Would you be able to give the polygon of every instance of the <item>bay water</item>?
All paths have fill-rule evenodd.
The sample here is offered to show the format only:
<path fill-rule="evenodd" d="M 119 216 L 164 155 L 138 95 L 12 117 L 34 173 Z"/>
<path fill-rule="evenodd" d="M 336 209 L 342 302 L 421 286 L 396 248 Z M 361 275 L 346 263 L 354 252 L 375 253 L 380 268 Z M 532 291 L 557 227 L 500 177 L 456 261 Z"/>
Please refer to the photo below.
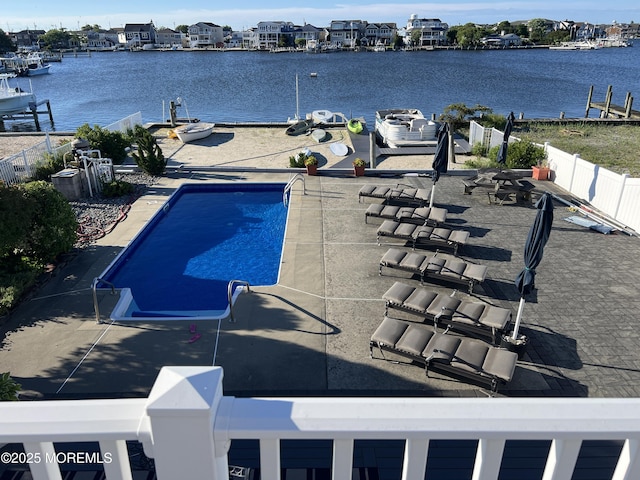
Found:
<path fill-rule="evenodd" d="M 72 131 L 84 123 L 104 126 L 140 110 L 144 122 L 157 122 L 167 118 L 169 101 L 181 98 L 183 102 L 177 115 L 215 122 L 284 122 L 298 112 L 302 116 L 314 110 L 341 112 L 348 117 L 362 117 L 372 126 L 376 110 L 391 108 L 418 108 L 426 115 L 440 115 L 446 106 L 456 103 L 488 106 L 498 114 L 523 113 L 526 118 L 554 118 L 564 112 L 567 117 L 584 117 L 589 87 L 594 84 L 594 101 L 604 101 L 607 85 L 613 86 L 613 103 L 623 105 L 627 93 L 640 94 L 640 47 L 580 51 L 555 51 L 543 49 L 485 50 L 473 51 L 451 50 L 408 52 L 340 52 L 325 54 L 296 53 L 177 51 L 97 52 L 87 56 L 65 56 L 60 63 L 52 63 L 50 74 L 30 79 L 38 100 L 49 99 L 54 119 L 53 126 L 41 115 L 43 130 Z M 33 129 L 33 122 L 6 122 L 6 129 Z M 298 102 L 296 98 L 296 75 L 298 79 Z M 593 110 L 589 116 L 596 117 L 599 113 Z"/>

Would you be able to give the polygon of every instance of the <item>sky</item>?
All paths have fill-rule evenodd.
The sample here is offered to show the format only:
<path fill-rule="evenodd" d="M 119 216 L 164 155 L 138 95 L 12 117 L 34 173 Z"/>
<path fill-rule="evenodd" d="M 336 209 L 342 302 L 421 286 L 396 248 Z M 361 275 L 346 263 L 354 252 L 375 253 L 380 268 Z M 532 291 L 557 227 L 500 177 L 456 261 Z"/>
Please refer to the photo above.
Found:
<path fill-rule="evenodd" d="M 511 21 L 543 18 L 600 24 L 640 22 L 640 2 L 636 0 L 617 0 L 613 1 L 591 0 L 512 1 L 488 0 L 475 2 L 460 0 L 441 0 L 430 2 L 410 1 L 376 3 L 370 0 L 352 0 L 335 3 L 327 0 L 303 3 L 299 0 L 242 0 L 234 2 L 217 2 L 209 0 L 190 0 L 184 3 L 173 0 L 111 0 L 107 2 L 93 2 L 74 0 L 53 1 L 49 0 L 5 1 L 0 20 L 0 30 L 17 31 L 29 28 L 48 30 L 62 27 L 74 31 L 85 25 L 99 25 L 103 28 L 122 27 L 127 23 L 146 23 L 152 20 L 156 26 L 172 28 L 182 24 L 190 25 L 203 20 L 223 26 L 228 25 L 235 30 L 253 27 L 260 21 L 279 20 L 302 24 L 307 23 L 320 27 L 329 25 L 332 20 L 363 20 L 371 23 L 382 22 L 394 22 L 400 27 L 405 25 L 411 14 L 415 14 L 420 18 L 438 18 L 451 26 L 469 23 L 494 24 L 504 20 Z"/>

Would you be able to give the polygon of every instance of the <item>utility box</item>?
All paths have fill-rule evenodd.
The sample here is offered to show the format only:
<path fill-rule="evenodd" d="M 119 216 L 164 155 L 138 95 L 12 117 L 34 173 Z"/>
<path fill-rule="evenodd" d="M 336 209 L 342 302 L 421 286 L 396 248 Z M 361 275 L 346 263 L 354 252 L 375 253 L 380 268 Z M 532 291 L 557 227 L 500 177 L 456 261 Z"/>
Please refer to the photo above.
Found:
<path fill-rule="evenodd" d="M 52 175 L 51 179 L 54 187 L 68 200 L 72 201 L 83 197 L 86 180 L 84 180 L 84 171 L 77 169 L 67 168 Z"/>

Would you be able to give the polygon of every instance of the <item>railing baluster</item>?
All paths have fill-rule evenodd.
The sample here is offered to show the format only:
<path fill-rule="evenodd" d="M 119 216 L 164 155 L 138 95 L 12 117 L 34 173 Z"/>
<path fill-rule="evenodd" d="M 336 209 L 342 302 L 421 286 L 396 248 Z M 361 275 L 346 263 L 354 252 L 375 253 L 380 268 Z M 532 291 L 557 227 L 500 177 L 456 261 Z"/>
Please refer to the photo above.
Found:
<path fill-rule="evenodd" d="M 332 480 L 348 479 L 352 477 L 353 461 L 353 448 L 354 443 L 352 439 L 338 439 L 333 442 Z"/>
<path fill-rule="evenodd" d="M 429 439 L 408 439 L 405 443 L 405 447 L 403 463 L 402 480 L 421 479 L 425 478 Z"/>
<path fill-rule="evenodd" d="M 126 442 L 122 440 L 110 441 L 99 441 L 101 454 L 104 460 L 103 466 L 105 471 L 106 478 L 109 480 L 132 480 L 132 472 L 127 449 Z"/>
<path fill-rule="evenodd" d="M 261 439 L 259 443 L 260 445 L 260 460 L 261 478 L 273 480 L 280 480 L 281 476 L 281 466 L 280 443 L 280 439 L 267 438 L 269 439 Z"/>
<path fill-rule="evenodd" d="M 52 442 L 24 442 L 25 453 L 31 456 L 29 466 L 33 480 L 62 480 L 62 478 L 59 465 L 56 460 L 56 453 Z"/>

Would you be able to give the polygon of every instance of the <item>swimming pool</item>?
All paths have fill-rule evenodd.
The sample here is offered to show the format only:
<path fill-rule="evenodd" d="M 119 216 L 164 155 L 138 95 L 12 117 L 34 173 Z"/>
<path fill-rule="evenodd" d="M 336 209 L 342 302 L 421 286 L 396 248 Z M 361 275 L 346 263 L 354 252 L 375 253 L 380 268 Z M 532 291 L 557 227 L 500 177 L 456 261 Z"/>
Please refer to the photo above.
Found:
<path fill-rule="evenodd" d="M 236 183 L 230 184 L 184 184 L 174 193 L 145 226 L 100 276 L 103 286 L 107 282 L 122 290 L 120 299 L 110 316 L 115 320 L 221 318 L 227 315 L 228 305 L 227 289 L 230 280 L 246 281 L 251 285 L 272 285 L 278 282 L 288 209 L 283 201 L 284 183 Z"/>

